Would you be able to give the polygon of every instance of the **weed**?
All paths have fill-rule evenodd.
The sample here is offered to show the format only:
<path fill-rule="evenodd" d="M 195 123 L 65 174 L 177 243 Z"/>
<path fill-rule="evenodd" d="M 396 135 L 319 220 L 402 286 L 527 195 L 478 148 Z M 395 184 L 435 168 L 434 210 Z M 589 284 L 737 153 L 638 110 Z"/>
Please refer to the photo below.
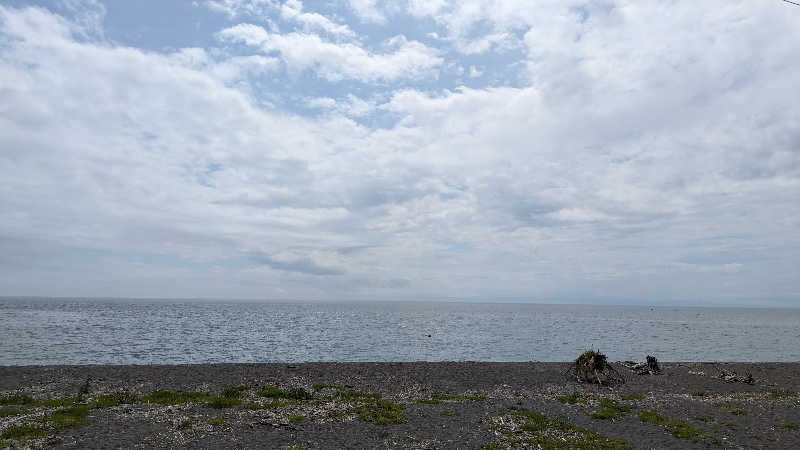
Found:
<path fill-rule="evenodd" d="M 506 447 L 501 444 L 496 442 L 492 442 L 485 444 L 482 449 L 489 450 L 501 450 L 505 448 Z"/>
<path fill-rule="evenodd" d="M 77 405 L 81 400 L 77 397 L 64 397 L 60 398 L 48 399 L 37 400 L 32 403 L 33 406 L 50 407 L 69 407 Z"/>
<path fill-rule="evenodd" d="M 696 391 L 698 392 L 693 392 L 691 395 L 695 397 L 705 397 L 706 395 L 707 394 L 703 391 Z"/>
<path fill-rule="evenodd" d="M 208 420 L 208 423 L 214 426 L 219 426 L 224 424 L 225 423 L 225 419 L 222 417 L 216 417 Z"/>
<path fill-rule="evenodd" d="M 22 440 L 33 439 L 47 436 L 51 433 L 46 430 L 34 425 L 23 425 L 19 426 L 14 426 L 6 429 L 0 436 L 5 439 L 18 439 Z"/>
<path fill-rule="evenodd" d="M 601 398 L 599 402 L 601 409 L 590 414 L 590 416 L 597 419 L 610 420 L 617 418 L 623 413 L 632 410 L 634 406 L 625 404 L 621 404 L 610 398 Z"/>
<path fill-rule="evenodd" d="M 452 417 L 457 415 L 456 411 L 452 410 L 442 410 L 440 413 L 440 415 L 445 416 Z"/>
<path fill-rule="evenodd" d="M 327 415 L 332 418 L 336 419 L 340 419 L 347 416 L 350 413 L 347 411 L 332 411 Z"/>
<path fill-rule="evenodd" d="M 205 393 L 189 391 L 190 392 L 176 392 L 164 390 L 159 390 L 141 398 L 141 401 L 148 403 L 153 403 L 165 405 L 175 405 L 184 403 L 203 402 L 209 400 L 209 395 Z"/>
<path fill-rule="evenodd" d="M 89 410 L 89 406 L 82 405 L 59 409 L 41 419 L 46 422 L 50 422 L 58 429 L 70 427 L 74 427 L 82 425 L 86 422 L 85 418 Z"/>
<path fill-rule="evenodd" d="M 305 419 L 305 416 L 301 415 L 292 415 L 288 417 L 289 422 L 294 423 L 302 421 Z"/>
<path fill-rule="evenodd" d="M 262 397 L 273 398 L 281 398 L 297 400 L 308 400 L 313 399 L 313 395 L 302 388 L 296 388 L 285 390 L 272 386 L 261 390 L 257 394 Z"/>
<path fill-rule="evenodd" d="M 746 415 L 748 412 L 744 409 L 736 408 L 738 409 L 731 409 L 730 412 L 731 414 L 738 415 Z"/>
<path fill-rule="evenodd" d="M 752 439 L 757 440 L 761 440 L 762 438 L 759 434 L 753 433 L 751 433 L 747 436 L 750 437 Z"/>
<path fill-rule="evenodd" d="M 637 393 L 634 393 L 630 394 L 623 394 L 619 397 L 623 400 L 629 401 L 642 400 L 646 397 L 644 394 Z"/>
<path fill-rule="evenodd" d="M 379 425 L 394 424 L 405 422 L 405 417 L 403 413 L 403 406 L 399 404 L 387 401 L 379 400 L 375 402 L 355 407 L 348 410 L 348 413 L 357 414 L 359 419 L 368 422 Z"/>
<path fill-rule="evenodd" d="M 226 388 L 222 391 L 221 396 L 227 398 L 240 398 L 242 393 L 243 392 L 249 389 L 249 386 L 243 385 L 233 386 Z"/>
<path fill-rule="evenodd" d="M 317 391 L 325 389 L 332 389 L 341 390 L 343 389 L 339 386 L 325 383 L 317 383 L 312 386 L 313 390 Z"/>
<path fill-rule="evenodd" d="M 0 418 L 3 417 L 8 417 L 22 415 L 26 414 L 30 411 L 26 409 L 0 409 Z"/>
<path fill-rule="evenodd" d="M 383 438 L 384 439 L 388 438 L 390 435 L 387 431 L 383 430 L 379 433 L 379 437 Z"/>
<path fill-rule="evenodd" d="M 237 397 L 215 396 L 210 398 L 204 403 L 207 405 L 217 409 L 229 408 L 237 405 L 241 404 L 241 400 Z"/>
<path fill-rule="evenodd" d="M 713 418 L 709 416 L 697 416 L 693 419 L 702 422 L 712 422 L 713 420 Z"/>
<path fill-rule="evenodd" d="M 82 402 L 84 398 L 84 397 L 88 395 L 90 391 L 90 381 L 91 381 L 90 377 L 87 377 L 85 381 L 80 388 L 77 396 L 77 400 L 78 402 Z"/>
<path fill-rule="evenodd" d="M 800 425 L 792 423 L 785 423 L 781 424 L 777 424 L 774 426 L 776 429 L 793 430 L 800 430 Z"/>
<path fill-rule="evenodd" d="M 104 408 L 118 406 L 124 404 L 132 404 L 136 403 L 140 400 L 137 395 L 127 392 L 115 392 L 117 393 L 105 394 L 94 399 L 89 405 L 93 408 Z"/>
<path fill-rule="evenodd" d="M 12 395 L 0 396 L 0 405 L 32 405 L 34 402 L 33 398 L 27 395 L 21 394 Z"/>
<path fill-rule="evenodd" d="M 638 412 L 638 418 L 642 421 L 659 425 L 664 426 L 671 432 L 674 437 L 691 440 L 695 442 L 700 442 L 708 439 L 702 429 L 695 427 L 691 425 L 660 414 L 654 411 L 647 410 Z"/>
<path fill-rule="evenodd" d="M 181 421 L 178 426 L 179 429 L 186 429 L 191 428 L 193 422 L 192 421 L 192 420 L 187 418 Z"/>
<path fill-rule="evenodd" d="M 442 402 L 440 400 L 432 399 L 418 399 L 414 401 L 417 403 L 419 403 L 435 405 L 439 404 Z"/>
<path fill-rule="evenodd" d="M 559 396 L 557 399 L 562 403 L 567 404 L 575 404 L 579 403 L 586 404 L 586 395 L 580 392 L 573 392 L 572 394 Z"/>
<path fill-rule="evenodd" d="M 507 421 L 499 422 L 493 425 L 495 430 L 503 433 L 512 447 L 522 446 L 526 447 L 566 449 L 580 448 L 585 449 L 607 449 L 612 450 L 631 449 L 630 445 L 623 441 L 609 438 L 589 429 L 577 426 L 561 419 L 552 419 L 544 415 L 530 411 L 514 411 L 508 414 L 512 420 L 524 420 L 518 431 L 504 427 Z M 484 448 L 496 449 L 506 447 L 506 443 L 495 442 L 486 445 Z"/>

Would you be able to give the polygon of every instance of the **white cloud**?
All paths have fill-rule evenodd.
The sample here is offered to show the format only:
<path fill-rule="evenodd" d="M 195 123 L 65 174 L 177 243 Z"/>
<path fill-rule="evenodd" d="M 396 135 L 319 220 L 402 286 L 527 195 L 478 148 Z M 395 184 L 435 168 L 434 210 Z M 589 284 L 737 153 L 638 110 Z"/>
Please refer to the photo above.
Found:
<path fill-rule="evenodd" d="M 316 29 L 321 30 L 332 35 L 347 37 L 355 37 L 355 35 L 349 27 L 345 25 L 336 24 L 326 17 L 320 14 L 303 12 L 303 3 L 299 0 L 287 0 L 281 7 L 281 16 L 286 20 L 292 20 L 300 23 L 312 30 Z"/>
<path fill-rule="evenodd" d="M 407 78 L 415 78 L 434 75 L 443 60 L 435 50 L 415 41 L 409 41 L 400 35 L 388 41 L 388 53 L 372 53 L 353 43 L 337 43 L 326 41 L 316 34 L 296 33 L 283 34 L 270 33 L 262 28 L 251 24 L 241 24 L 218 32 L 218 36 L 222 41 L 245 44 L 258 47 L 265 53 L 277 52 L 291 70 L 297 72 L 312 70 L 322 77 L 330 81 L 339 81 L 345 79 L 354 79 L 366 82 Z"/>
<path fill-rule="evenodd" d="M 383 11 L 379 7 L 377 4 L 377 0 L 349 0 L 349 6 L 362 21 L 382 24 L 386 23 L 387 18 Z"/>
<path fill-rule="evenodd" d="M 336 112 L 345 116 L 358 118 L 363 117 L 371 113 L 376 108 L 375 101 L 366 101 L 349 93 L 345 98 L 339 101 L 328 97 L 312 98 L 306 101 L 307 106 L 314 109 L 322 109 Z"/>
<path fill-rule="evenodd" d="M 242 15 L 251 16 L 264 16 L 271 10 L 277 7 L 278 3 L 274 0 L 206 0 L 205 5 L 211 10 L 227 14 L 231 18 L 235 18 Z"/>
<path fill-rule="evenodd" d="M 415 14 L 434 18 L 455 48 L 504 32 L 523 47 L 512 69 L 523 81 L 516 87 L 460 87 L 433 80 L 441 68 L 460 67 L 477 84 L 493 76 L 491 63 L 477 55 L 445 62 L 444 52 L 401 37 L 376 47 L 374 40 L 340 43 L 309 32 L 281 33 L 245 23 L 219 32 L 220 40 L 259 48 L 189 49 L 160 53 L 119 46 L 81 34 L 82 26 L 41 9 L 0 7 L 0 244 L 0 287 L 5 291 L 100 295 L 110 287 L 119 295 L 216 295 L 237 297 L 354 298 L 486 297 L 591 298 L 598 295 L 665 301 L 672 299 L 796 298 L 800 229 L 800 107 L 792 95 L 800 75 L 800 27 L 779 9 L 742 1 L 693 4 L 621 1 L 589 4 L 469 1 L 457 4 L 410 2 Z M 259 94 L 278 96 L 321 111 L 305 117 L 289 107 L 258 106 Z M 292 72 L 314 71 L 319 77 L 285 76 L 283 64 Z M 235 12 L 256 3 L 220 2 Z M 503 40 L 486 44 L 486 54 Z M 371 83 L 331 83 L 344 79 Z"/>
<path fill-rule="evenodd" d="M 280 68 L 280 62 L 277 58 L 265 57 L 260 55 L 240 56 L 230 56 L 214 57 L 201 48 L 184 48 L 168 56 L 177 63 L 186 67 L 204 72 L 227 84 L 240 81 L 249 76 L 256 76 L 276 71 Z"/>

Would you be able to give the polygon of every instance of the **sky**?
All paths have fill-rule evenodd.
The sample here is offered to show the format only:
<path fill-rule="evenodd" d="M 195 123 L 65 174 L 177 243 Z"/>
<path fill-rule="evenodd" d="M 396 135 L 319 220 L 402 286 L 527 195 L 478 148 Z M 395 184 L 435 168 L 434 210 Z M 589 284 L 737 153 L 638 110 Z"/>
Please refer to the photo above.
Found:
<path fill-rule="evenodd" d="M 0 5 L 0 295 L 325 300 L 437 300 L 776 306 L 800 306 L 800 7 L 778 0 L 669 1 L 665 0 L 174 0 L 68 0 L 34 1 L 4 0 Z"/>

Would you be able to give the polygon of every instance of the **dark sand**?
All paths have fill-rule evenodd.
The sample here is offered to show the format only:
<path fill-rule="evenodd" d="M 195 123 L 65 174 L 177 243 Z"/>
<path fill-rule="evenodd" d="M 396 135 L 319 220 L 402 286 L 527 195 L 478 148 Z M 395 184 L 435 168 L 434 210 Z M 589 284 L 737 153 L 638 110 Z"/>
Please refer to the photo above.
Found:
<path fill-rule="evenodd" d="M 82 401 L 88 403 L 104 393 L 124 391 L 142 395 L 158 390 L 195 391 L 217 394 L 228 386 L 247 385 L 239 405 L 219 410 L 201 402 L 169 406 L 142 402 L 89 410 L 83 425 L 60 428 L 48 437 L 26 440 L 0 439 L 0 446 L 95 448 L 290 448 L 480 448 L 494 441 L 502 448 L 537 448 L 522 441 L 532 436 L 518 429 L 524 420 L 514 417 L 516 411 L 532 411 L 563 420 L 625 442 L 634 448 L 800 448 L 800 363 L 662 363 L 662 375 L 636 375 L 620 365 L 613 364 L 628 382 L 611 387 L 579 383 L 563 375 L 567 363 L 443 363 L 363 363 L 235 364 L 173 366 L 80 366 L 0 367 L 0 395 L 26 394 L 36 399 L 75 396 L 89 377 L 88 392 Z M 367 422 L 352 411 L 360 402 L 330 399 L 343 390 L 379 393 L 383 399 L 402 405 L 403 423 L 380 425 Z M 301 387 L 323 400 L 305 402 L 255 410 L 252 406 L 271 402 L 256 393 L 269 385 L 287 389 Z M 53 407 L 6 405 L 0 410 L 27 409 L 25 414 L 0 417 L 0 436 L 12 427 L 28 424 L 52 427 L 40 418 L 57 410 Z M 637 415 L 644 410 L 653 410 L 701 432 L 694 440 L 675 436 L 668 427 L 642 421 Z M 590 417 L 604 397 L 633 407 L 612 420 Z M 715 377 L 722 370 L 753 374 L 755 384 L 729 383 Z M 434 404 L 417 402 L 438 393 L 459 396 Z M 579 404 L 562 403 L 557 397 L 576 392 L 584 393 Z M 623 394 L 642 394 L 644 398 L 623 400 Z M 322 383 L 339 387 L 314 390 L 313 385 Z M 559 433 L 547 435 L 558 440 Z M 208 420 L 220 418 L 215 425 Z"/>

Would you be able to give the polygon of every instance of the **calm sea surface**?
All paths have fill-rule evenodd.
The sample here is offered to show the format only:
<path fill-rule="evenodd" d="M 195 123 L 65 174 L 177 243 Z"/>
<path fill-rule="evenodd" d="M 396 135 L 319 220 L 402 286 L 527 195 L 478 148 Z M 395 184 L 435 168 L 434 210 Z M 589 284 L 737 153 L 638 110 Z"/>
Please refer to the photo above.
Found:
<path fill-rule="evenodd" d="M 757 309 L 511 304 L 432 303 L 290 303 L 190 302 L 133 300 L 25 299 L 0 298 L 0 365 L 55 364 L 119 364 L 245 362 L 360 361 L 566 361 L 574 359 L 581 351 L 594 345 L 613 360 L 643 360 L 648 353 L 664 361 L 800 361 L 800 309 Z"/>

